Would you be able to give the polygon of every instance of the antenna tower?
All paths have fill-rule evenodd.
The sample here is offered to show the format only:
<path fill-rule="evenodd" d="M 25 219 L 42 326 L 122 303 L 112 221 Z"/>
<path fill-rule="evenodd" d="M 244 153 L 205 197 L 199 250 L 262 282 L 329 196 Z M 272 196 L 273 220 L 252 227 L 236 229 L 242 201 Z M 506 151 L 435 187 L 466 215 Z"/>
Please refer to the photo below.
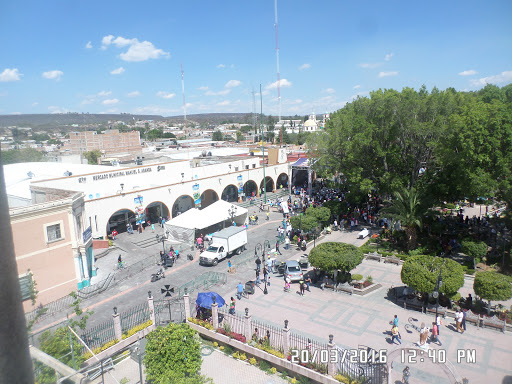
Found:
<path fill-rule="evenodd" d="M 187 120 L 186 107 L 185 94 L 184 79 L 184 75 L 183 66 L 181 63 L 181 78 L 182 86 L 183 104 L 184 116 L 185 128 L 185 132 L 187 132 Z"/>
<path fill-rule="evenodd" d="M 281 122 L 281 106 L 280 83 L 280 78 L 279 59 L 279 55 L 278 32 L 278 23 L 277 4 L 277 0 L 275 0 L 275 25 L 274 23 L 275 29 L 276 50 L 277 72 L 277 79 L 278 101 L 278 122 Z M 282 127 L 281 125 L 280 132 L 280 145 L 282 145 Z"/>

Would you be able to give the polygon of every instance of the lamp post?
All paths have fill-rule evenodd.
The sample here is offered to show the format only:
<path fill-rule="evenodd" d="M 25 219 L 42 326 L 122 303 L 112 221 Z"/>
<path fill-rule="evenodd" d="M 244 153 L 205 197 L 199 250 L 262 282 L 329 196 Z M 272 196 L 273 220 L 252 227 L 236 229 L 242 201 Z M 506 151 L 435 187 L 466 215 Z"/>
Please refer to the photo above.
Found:
<path fill-rule="evenodd" d="M 436 312 L 435 321 L 437 325 L 438 312 L 439 298 L 439 291 L 442 285 L 442 281 L 441 268 L 439 271 L 439 275 L 438 275 L 435 289 L 433 293 L 433 296 L 436 300 Z"/>
<path fill-rule="evenodd" d="M 502 271 L 504 268 L 505 252 L 506 244 L 506 240 L 507 230 L 506 225 L 503 229 L 503 243 L 502 260 Z"/>
<path fill-rule="evenodd" d="M 233 225 L 234 221 L 234 215 L 235 215 L 237 211 L 237 206 L 236 208 L 233 204 L 230 208 L 229 210 L 228 208 L 228 213 L 231 219 Z"/>
<path fill-rule="evenodd" d="M 271 247 L 270 242 L 269 240 L 265 240 L 264 242 L 263 249 L 263 253 L 262 260 L 264 263 L 265 259 L 265 253 L 270 251 Z"/>
<path fill-rule="evenodd" d="M 265 204 L 267 201 L 266 190 L 266 186 L 265 165 L 265 158 L 263 134 L 262 123 L 262 116 L 263 118 L 262 109 L 262 100 L 261 83 L 260 86 L 260 109 L 261 107 L 260 114 L 260 128 L 261 140 L 263 159 L 263 177 L 264 175 L 263 181 L 264 185 L 263 188 L 264 194 L 264 198 Z"/>
<path fill-rule="evenodd" d="M 165 248 L 165 241 L 166 239 L 162 234 L 161 238 L 157 233 L 156 235 L 156 241 L 158 242 L 162 242 L 163 249 L 164 255 L 166 251 Z"/>

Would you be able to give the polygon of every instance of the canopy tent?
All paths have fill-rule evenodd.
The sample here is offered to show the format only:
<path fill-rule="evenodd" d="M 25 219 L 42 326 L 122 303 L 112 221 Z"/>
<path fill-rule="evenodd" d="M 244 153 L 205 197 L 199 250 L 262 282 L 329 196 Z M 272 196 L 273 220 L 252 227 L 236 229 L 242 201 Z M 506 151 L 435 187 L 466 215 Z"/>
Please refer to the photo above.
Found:
<path fill-rule="evenodd" d="M 168 240 L 178 242 L 184 242 L 193 245 L 196 235 L 196 231 L 201 231 L 206 234 L 211 227 L 215 227 L 227 221 L 231 222 L 231 217 L 230 210 L 234 209 L 233 217 L 233 221 L 239 226 L 246 224 L 248 211 L 244 207 L 237 206 L 222 200 L 216 202 L 201 210 L 193 208 L 165 223 L 165 230 L 168 235 Z M 219 228 L 211 228 L 216 230 Z"/>
<path fill-rule="evenodd" d="M 225 301 L 218 293 L 214 292 L 199 292 L 196 300 L 196 304 L 200 307 L 205 308 L 211 308 L 212 305 L 214 301 L 217 303 L 219 308 L 225 305 Z"/>

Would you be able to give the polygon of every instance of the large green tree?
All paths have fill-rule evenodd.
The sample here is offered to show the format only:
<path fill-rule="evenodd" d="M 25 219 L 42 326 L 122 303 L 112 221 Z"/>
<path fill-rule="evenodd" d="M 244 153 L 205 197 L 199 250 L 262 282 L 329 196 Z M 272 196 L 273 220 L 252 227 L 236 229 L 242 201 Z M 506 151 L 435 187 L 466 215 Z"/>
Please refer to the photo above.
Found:
<path fill-rule="evenodd" d="M 388 217 L 393 219 L 399 221 L 405 232 L 407 237 L 407 249 L 415 249 L 417 242 L 417 232 L 418 228 L 421 229 L 422 224 L 422 220 L 428 210 L 428 204 L 423 203 L 418 192 L 415 188 L 408 189 L 403 187 L 400 191 L 396 192 L 390 206 L 381 210 L 380 214 L 384 217 Z"/>
<path fill-rule="evenodd" d="M 16 163 L 31 162 L 39 162 L 44 161 L 44 154 L 36 149 L 30 148 L 26 148 L 24 149 L 18 149 L 12 150 L 2 151 L 2 161 L 4 165 Z"/>
<path fill-rule="evenodd" d="M 326 225 L 330 222 L 331 213 L 330 209 L 325 207 L 309 207 L 306 211 L 306 215 L 314 217 L 318 223 L 319 222 L 322 225 Z"/>
<path fill-rule="evenodd" d="M 360 248 L 350 244 L 333 242 L 327 242 L 318 245 L 312 249 L 309 255 L 309 261 L 311 265 L 322 270 L 331 272 L 340 270 L 344 272 L 349 272 L 362 262 L 364 255 Z"/>
<path fill-rule="evenodd" d="M 319 224 L 317 220 L 314 216 L 301 215 L 297 215 L 290 218 L 290 222 L 293 228 L 298 229 L 305 232 L 309 232 L 314 230 L 318 225 Z"/>
<path fill-rule="evenodd" d="M 222 132 L 221 132 L 218 130 L 217 130 L 213 132 L 212 139 L 214 141 L 222 141 L 224 139 L 223 136 Z"/>
<path fill-rule="evenodd" d="M 200 344 L 196 336 L 196 332 L 187 324 L 177 324 L 171 323 L 165 327 L 159 327 L 147 335 L 146 353 L 144 359 L 146 370 L 147 379 L 159 384 L 168 384 L 167 377 L 183 378 L 190 376 L 197 376 L 201 366 Z"/>
<path fill-rule="evenodd" d="M 508 276 L 490 271 L 486 271 L 482 272 L 477 272 L 474 280 L 473 287 L 475 294 L 485 300 L 488 300 L 489 304 L 488 308 L 489 310 L 491 301 L 504 301 L 512 298 L 512 279 Z"/>
<path fill-rule="evenodd" d="M 464 272 L 462 266 L 456 262 L 450 259 L 446 259 L 424 255 L 419 255 L 410 257 L 403 264 L 401 272 L 401 278 L 402 282 L 420 292 L 429 293 L 434 292 L 440 271 L 443 283 L 438 291 L 452 297 L 464 284 Z"/>
<path fill-rule="evenodd" d="M 101 158 L 102 154 L 101 151 L 97 150 L 93 150 L 93 151 L 84 152 L 84 157 L 88 160 L 88 164 L 97 165 L 98 165 L 98 159 Z"/>

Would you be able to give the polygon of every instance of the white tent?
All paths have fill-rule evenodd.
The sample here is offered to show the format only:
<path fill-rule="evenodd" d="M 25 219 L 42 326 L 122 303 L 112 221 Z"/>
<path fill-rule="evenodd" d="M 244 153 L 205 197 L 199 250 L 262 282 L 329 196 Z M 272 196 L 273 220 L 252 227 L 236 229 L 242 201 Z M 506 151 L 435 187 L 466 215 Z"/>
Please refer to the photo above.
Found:
<path fill-rule="evenodd" d="M 246 225 L 248 211 L 245 208 L 220 200 L 201 210 L 194 208 L 191 209 L 165 223 L 165 231 L 168 232 L 168 240 L 187 243 L 193 245 L 197 231 L 202 231 L 209 229 L 213 231 L 218 230 L 215 227 L 227 221 L 231 221 L 230 209 L 234 209 L 233 220 L 237 226 Z"/>

